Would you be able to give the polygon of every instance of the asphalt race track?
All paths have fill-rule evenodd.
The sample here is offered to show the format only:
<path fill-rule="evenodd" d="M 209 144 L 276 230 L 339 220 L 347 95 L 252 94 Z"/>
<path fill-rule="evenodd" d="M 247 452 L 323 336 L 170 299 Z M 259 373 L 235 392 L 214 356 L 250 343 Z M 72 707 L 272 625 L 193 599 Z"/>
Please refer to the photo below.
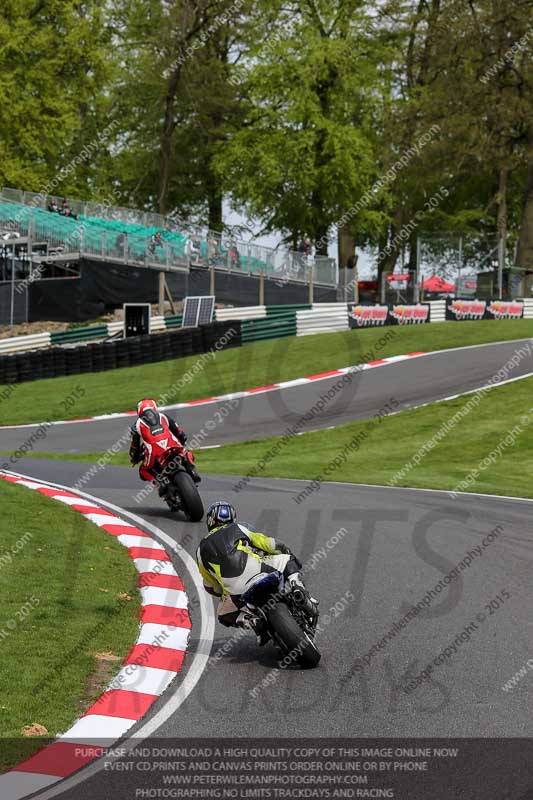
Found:
<path fill-rule="evenodd" d="M 253 637 L 243 638 L 220 653 L 232 633 L 217 624 L 210 655 L 221 654 L 216 664 L 207 665 L 191 695 L 152 735 L 171 738 L 208 737 L 531 737 L 531 711 L 522 692 L 504 692 L 502 687 L 531 657 L 533 578 L 532 502 L 486 496 L 464 495 L 453 498 L 448 493 L 327 483 L 298 506 L 293 499 L 307 482 L 254 478 L 244 489 L 235 492 L 236 477 L 207 475 L 200 486 L 205 505 L 222 497 L 236 504 L 240 519 L 288 542 L 308 565 L 307 582 L 313 594 L 320 599 L 323 629 L 317 641 L 324 657 L 316 671 L 276 670 L 275 684 L 261 685 L 277 663 L 273 647 L 257 648 Z M 324 412 L 315 428 L 370 416 L 393 396 L 404 408 L 482 386 L 511 357 L 519 344 L 510 343 L 438 354 L 361 373 Z M 210 444 L 279 433 L 317 401 L 332 382 L 327 380 L 281 392 L 273 392 L 241 401 L 240 412 L 214 431 Z M 169 513 L 154 494 L 138 504 L 133 498 L 141 487 L 135 470 L 106 466 L 84 486 L 84 491 L 138 515 L 160 528 L 193 555 L 205 524 L 190 524 Z M 128 420 L 114 420 L 51 428 L 42 449 L 61 452 L 104 450 L 124 429 Z M 74 788 L 56 794 L 60 799 L 135 798 L 135 775 L 100 771 Z M 22 474 L 71 486 L 86 472 L 88 465 L 26 458 L 11 467 Z M 175 562 L 189 593 L 193 623 L 192 640 L 184 670 L 136 729 L 161 710 L 185 676 L 196 648 L 210 644 L 198 641 L 198 599 L 180 561 Z M 462 777 L 461 791 L 411 794 L 412 798 L 453 797 L 475 800 L 490 797 L 478 767 L 474 763 Z M 426 610 L 400 628 L 392 627 L 470 552 L 471 564 L 433 597 Z M 500 786 L 494 778 L 490 798 L 526 798 L 533 782 L 528 769 L 513 775 L 512 792 L 502 773 Z M 417 689 L 407 693 L 403 687 L 477 619 L 476 626 Z M 194 433 L 213 414 L 213 404 L 180 414 L 184 427 Z M 25 429 L 0 431 L 0 450 L 16 449 L 24 439 Z M 531 355 L 508 378 L 533 372 Z M 389 640 L 361 666 L 360 660 L 389 632 Z"/>
<path fill-rule="evenodd" d="M 281 390 L 276 390 L 235 400 L 222 421 L 216 411 L 228 401 L 181 409 L 175 414 L 191 437 L 204 430 L 203 446 L 281 435 L 288 426 L 295 424 L 336 384 L 340 386 L 335 395 L 301 430 L 308 430 L 346 423 L 388 411 L 393 399 L 395 408 L 399 410 L 436 401 L 483 386 L 504 367 L 520 347 L 530 345 L 530 339 L 440 352 L 352 374 L 350 381 L 342 384 L 338 376 Z M 132 420 L 121 418 L 54 426 L 48 429 L 46 437 L 33 442 L 34 451 L 66 453 L 102 452 L 126 435 Z M 30 428 L 0 429 L 0 450 L 16 451 L 31 432 Z M 533 373 L 533 348 L 530 353 L 506 371 L 508 379 Z M 280 359 L 285 351 L 285 340 L 280 340 Z M 357 364 L 357 360 L 347 360 L 346 365 Z M 253 387 L 239 386 L 236 391 Z M 157 398 L 157 386 L 153 392 Z"/>

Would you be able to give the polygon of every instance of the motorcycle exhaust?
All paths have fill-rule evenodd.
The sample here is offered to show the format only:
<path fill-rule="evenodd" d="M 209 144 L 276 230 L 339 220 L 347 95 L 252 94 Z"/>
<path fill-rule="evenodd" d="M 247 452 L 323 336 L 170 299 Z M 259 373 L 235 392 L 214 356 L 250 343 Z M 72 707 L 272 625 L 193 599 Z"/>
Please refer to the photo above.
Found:
<path fill-rule="evenodd" d="M 300 589 L 296 588 L 294 588 L 292 592 L 292 596 L 296 604 L 301 605 L 305 604 L 306 600 L 306 596 L 304 592 Z"/>

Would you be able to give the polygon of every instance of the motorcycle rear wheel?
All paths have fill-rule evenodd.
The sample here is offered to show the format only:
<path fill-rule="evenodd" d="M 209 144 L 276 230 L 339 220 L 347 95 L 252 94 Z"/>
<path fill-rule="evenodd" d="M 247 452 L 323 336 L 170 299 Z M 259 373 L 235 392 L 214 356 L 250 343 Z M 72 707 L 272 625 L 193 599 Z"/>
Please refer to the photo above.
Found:
<path fill-rule="evenodd" d="M 312 668 L 318 665 L 321 655 L 313 641 L 300 627 L 290 612 L 285 603 L 278 603 L 267 613 L 267 620 L 275 634 L 275 638 L 286 655 L 291 657 L 294 662 L 305 668 Z"/>
<path fill-rule="evenodd" d="M 203 517 L 204 513 L 203 503 L 195 484 L 189 474 L 183 471 L 175 473 L 171 478 L 177 490 L 184 511 L 189 517 L 191 521 L 196 522 L 200 521 Z"/>

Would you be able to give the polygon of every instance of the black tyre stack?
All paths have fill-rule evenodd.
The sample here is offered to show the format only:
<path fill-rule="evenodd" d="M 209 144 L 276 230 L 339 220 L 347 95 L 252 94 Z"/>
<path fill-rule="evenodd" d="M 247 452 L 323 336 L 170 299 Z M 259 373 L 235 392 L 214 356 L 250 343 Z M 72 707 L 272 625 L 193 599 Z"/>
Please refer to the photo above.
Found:
<path fill-rule="evenodd" d="M 204 351 L 214 350 L 212 349 L 222 350 L 241 345 L 241 325 L 240 321 L 220 321 L 201 327 Z"/>
<path fill-rule="evenodd" d="M 104 363 L 105 371 L 109 370 L 116 369 L 117 365 L 117 342 L 115 341 L 103 342 Z"/>
<path fill-rule="evenodd" d="M 104 347 L 99 343 L 94 343 L 87 346 L 91 349 L 92 357 L 92 372 L 102 372 L 105 368 L 105 362 Z"/>
<path fill-rule="evenodd" d="M 204 347 L 204 338 L 201 328 L 194 328 L 190 329 L 191 335 L 191 346 L 192 354 L 199 354 L 205 352 Z"/>
<path fill-rule="evenodd" d="M 31 376 L 30 380 L 35 380 L 43 378 L 43 365 L 42 352 L 38 351 L 35 351 L 28 353 L 30 365 Z"/>
<path fill-rule="evenodd" d="M 163 343 L 161 340 L 161 335 L 154 334 L 150 337 L 152 341 L 151 354 L 152 355 L 151 362 L 157 362 L 163 360 Z"/>
<path fill-rule="evenodd" d="M 175 336 L 179 336 L 180 347 L 182 348 L 182 356 L 188 356 L 193 354 L 193 339 L 192 334 L 190 329 L 184 329 L 177 332 Z"/>
<path fill-rule="evenodd" d="M 16 383 L 18 380 L 18 373 L 17 369 L 16 356 L 12 355 L 4 356 L 5 362 L 3 383 L 10 384 Z"/>
<path fill-rule="evenodd" d="M 53 362 L 54 376 L 62 376 L 66 375 L 66 350 L 62 348 L 58 347 L 53 350 Z"/>
<path fill-rule="evenodd" d="M 81 370 L 81 359 L 80 348 L 74 347 L 66 349 L 65 353 L 66 363 L 66 375 L 73 375 L 80 374 Z"/>
<path fill-rule="evenodd" d="M 153 360 L 152 345 L 151 336 L 143 336 L 139 338 L 140 342 L 141 362 L 139 363 L 151 363 Z"/>
<path fill-rule="evenodd" d="M 18 380 L 19 382 L 23 382 L 32 380 L 32 362 L 31 355 L 28 353 L 16 354 L 16 365 Z"/>
<path fill-rule="evenodd" d="M 221 350 L 241 344 L 240 323 L 231 321 L 214 323 L 198 328 L 179 329 L 150 335 L 118 340 L 99 342 L 70 347 L 55 347 L 11 355 L 0 355 L 0 384 L 6 384 L 29 381 L 41 378 L 48 378 L 109 370 L 129 366 L 180 358 L 184 356 L 204 353 L 214 349 Z"/>
<path fill-rule="evenodd" d="M 55 377 L 54 358 L 54 349 L 44 349 L 39 353 L 42 367 L 42 378 L 51 378 Z"/>
<path fill-rule="evenodd" d="M 88 373 L 93 372 L 93 351 L 89 345 L 85 345 L 84 347 L 80 348 L 80 373 Z"/>
<path fill-rule="evenodd" d="M 117 340 L 117 368 L 127 367 L 130 366 L 130 347 L 128 339 Z"/>
<path fill-rule="evenodd" d="M 163 360 L 167 360 L 172 358 L 172 354 L 171 339 L 172 334 L 167 332 L 163 333 L 157 334 L 157 338 L 161 340 L 162 358 Z"/>

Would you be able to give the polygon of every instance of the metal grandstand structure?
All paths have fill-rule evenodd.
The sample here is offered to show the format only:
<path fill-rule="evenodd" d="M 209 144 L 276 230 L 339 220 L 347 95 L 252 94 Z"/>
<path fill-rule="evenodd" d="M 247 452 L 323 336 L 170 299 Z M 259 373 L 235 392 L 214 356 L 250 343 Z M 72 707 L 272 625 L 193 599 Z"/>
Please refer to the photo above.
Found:
<path fill-rule="evenodd" d="M 77 219 L 64 217 L 47 210 L 53 202 L 61 207 L 62 197 L 2 187 L 0 191 L 0 234 L 17 233 L 28 240 L 29 254 L 35 241 L 48 242 L 48 257 L 60 261 L 71 260 L 82 257 L 168 271 L 186 271 L 195 267 L 262 277 L 280 282 L 289 282 L 336 287 L 338 283 L 338 266 L 333 258 L 305 256 L 301 253 L 264 247 L 182 222 L 173 217 L 97 203 L 68 199 L 68 205 Z M 157 231 L 164 231 L 161 243 L 154 243 L 152 236 Z"/>

